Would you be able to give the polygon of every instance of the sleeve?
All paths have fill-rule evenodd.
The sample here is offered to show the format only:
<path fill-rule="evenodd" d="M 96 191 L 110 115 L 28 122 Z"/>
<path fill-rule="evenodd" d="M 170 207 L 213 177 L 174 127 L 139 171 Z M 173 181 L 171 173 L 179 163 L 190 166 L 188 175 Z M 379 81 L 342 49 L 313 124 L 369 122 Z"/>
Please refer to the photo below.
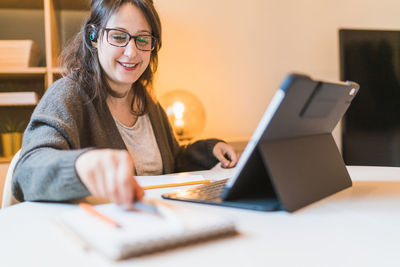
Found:
<path fill-rule="evenodd" d="M 175 172 L 192 171 L 209 169 L 215 166 L 219 162 L 217 158 L 213 155 L 213 149 L 216 143 L 225 141 L 217 139 L 211 139 L 199 140 L 193 143 L 186 145 L 179 145 L 177 140 L 164 109 L 158 104 L 163 123 L 167 129 L 166 130 L 168 137 L 169 142 L 172 149 L 175 164 L 174 169 Z"/>
<path fill-rule="evenodd" d="M 176 159 L 176 168 L 177 172 L 188 171 L 192 171 L 210 169 L 216 165 L 219 161 L 213 154 L 213 149 L 216 143 L 224 141 L 217 139 L 207 139 L 203 140 L 199 140 L 193 143 L 186 146 L 180 146 L 180 153 L 177 154 Z"/>
<path fill-rule="evenodd" d="M 14 170 L 12 190 L 15 197 L 21 201 L 65 201 L 83 197 L 89 195 L 88 191 L 77 176 L 75 169 L 75 162 L 80 154 L 91 148 L 80 149 L 80 134 L 79 129 L 83 129 L 83 104 L 79 97 L 67 93 L 57 94 L 56 90 L 49 88 L 44 96 L 36 108 L 24 133 L 21 156 Z M 60 88 L 66 92 L 68 88 Z"/>

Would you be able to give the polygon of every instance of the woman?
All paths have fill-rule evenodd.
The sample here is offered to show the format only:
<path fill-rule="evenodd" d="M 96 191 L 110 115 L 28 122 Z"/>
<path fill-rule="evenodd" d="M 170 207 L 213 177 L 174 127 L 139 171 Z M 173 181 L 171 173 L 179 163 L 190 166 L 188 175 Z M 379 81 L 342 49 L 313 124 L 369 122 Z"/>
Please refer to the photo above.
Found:
<path fill-rule="evenodd" d="M 161 46 L 161 27 L 159 18 L 151 0 L 93 0 L 90 14 L 81 31 L 63 53 L 63 61 L 67 71 L 67 75 L 50 86 L 36 108 L 24 135 L 21 157 L 16 166 L 13 177 L 13 193 L 17 199 L 35 201 L 65 201 L 84 197 L 90 195 L 106 198 L 115 203 L 128 207 L 136 200 L 140 200 L 145 193 L 134 179 L 134 175 L 152 175 L 175 172 L 210 168 L 220 161 L 223 167 L 233 167 L 237 161 L 237 156 L 232 147 L 222 141 L 211 139 L 199 141 L 185 147 L 179 146 L 174 136 L 165 113 L 159 104 L 155 101 L 151 91 L 154 72 L 157 67 L 157 53 Z"/>

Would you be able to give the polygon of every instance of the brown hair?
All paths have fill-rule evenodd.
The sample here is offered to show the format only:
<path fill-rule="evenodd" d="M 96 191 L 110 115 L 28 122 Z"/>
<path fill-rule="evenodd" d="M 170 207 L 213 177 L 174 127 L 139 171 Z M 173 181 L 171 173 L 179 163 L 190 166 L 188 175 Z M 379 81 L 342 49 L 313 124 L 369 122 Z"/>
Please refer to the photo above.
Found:
<path fill-rule="evenodd" d="M 141 10 L 151 28 L 152 34 L 157 39 L 155 48 L 151 53 L 149 65 L 139 79 L 132 85 L 133 97 L 131 104 L 131 109 L 134 114 L 139 116 L 147 113 L 147 103 L 146 99 L 148 94 L 152 94 L 153 79 L 158 65 L 158 52 L 161 47 L 161 25 L 159 17 L 153 5 L 153 0 L 92 0 L 90 14 L 82 26 L 81 30 L 62 52 L 61 57 L 61 63 L 64 67 L 67 75 L 77 82 L 79 87 L 86 91 L 99 110 L 103 110 L 105 101 L 108 94 L 112 96 L 118 97 L 119 95 L 111 89 L 106 80 L 104 71 L 101 66 L 97 54 L 97 50 L 92 44 L 90 36 L 94 28 L 97 32 L 97 36 L 102 38 L 104 29 L 110 17 L 118 11 L 121 6 L 127 3 L 131 3 Z"/>

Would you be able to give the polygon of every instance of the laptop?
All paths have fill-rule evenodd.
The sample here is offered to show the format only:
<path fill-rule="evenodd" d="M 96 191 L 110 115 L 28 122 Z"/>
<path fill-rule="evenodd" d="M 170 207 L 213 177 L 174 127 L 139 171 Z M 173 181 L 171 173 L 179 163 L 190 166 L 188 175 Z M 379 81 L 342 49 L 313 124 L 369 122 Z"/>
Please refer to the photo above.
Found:
<path fill-rule="evenodd" d="M 292 212 L 353 185 L 341 155 L 332 135 L 333 130 L 348 108 L 359 89 L 359 85 L 354 82 L 329 82 L 313 79 L 305 75 L 293 73 L 286 77 L 272 99 L 239 160 L 231 178 L 214 182 L 199 186 L 180 189 L 162 195 L 163 198 L 168 199 L 265 211 L 284 210 Z"/>

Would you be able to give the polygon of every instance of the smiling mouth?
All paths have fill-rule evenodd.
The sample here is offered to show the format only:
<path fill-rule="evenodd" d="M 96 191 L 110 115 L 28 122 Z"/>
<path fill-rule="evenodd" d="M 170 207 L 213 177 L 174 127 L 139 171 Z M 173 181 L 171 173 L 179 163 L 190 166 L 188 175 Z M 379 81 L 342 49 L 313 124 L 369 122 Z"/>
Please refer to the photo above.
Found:
<path fill-rule="evenodd" d="M 129 63 L 125 63 L 119 62 L 123 67 L 129 68 L 133 68 L 137 66 L 138 64 Z"/>

